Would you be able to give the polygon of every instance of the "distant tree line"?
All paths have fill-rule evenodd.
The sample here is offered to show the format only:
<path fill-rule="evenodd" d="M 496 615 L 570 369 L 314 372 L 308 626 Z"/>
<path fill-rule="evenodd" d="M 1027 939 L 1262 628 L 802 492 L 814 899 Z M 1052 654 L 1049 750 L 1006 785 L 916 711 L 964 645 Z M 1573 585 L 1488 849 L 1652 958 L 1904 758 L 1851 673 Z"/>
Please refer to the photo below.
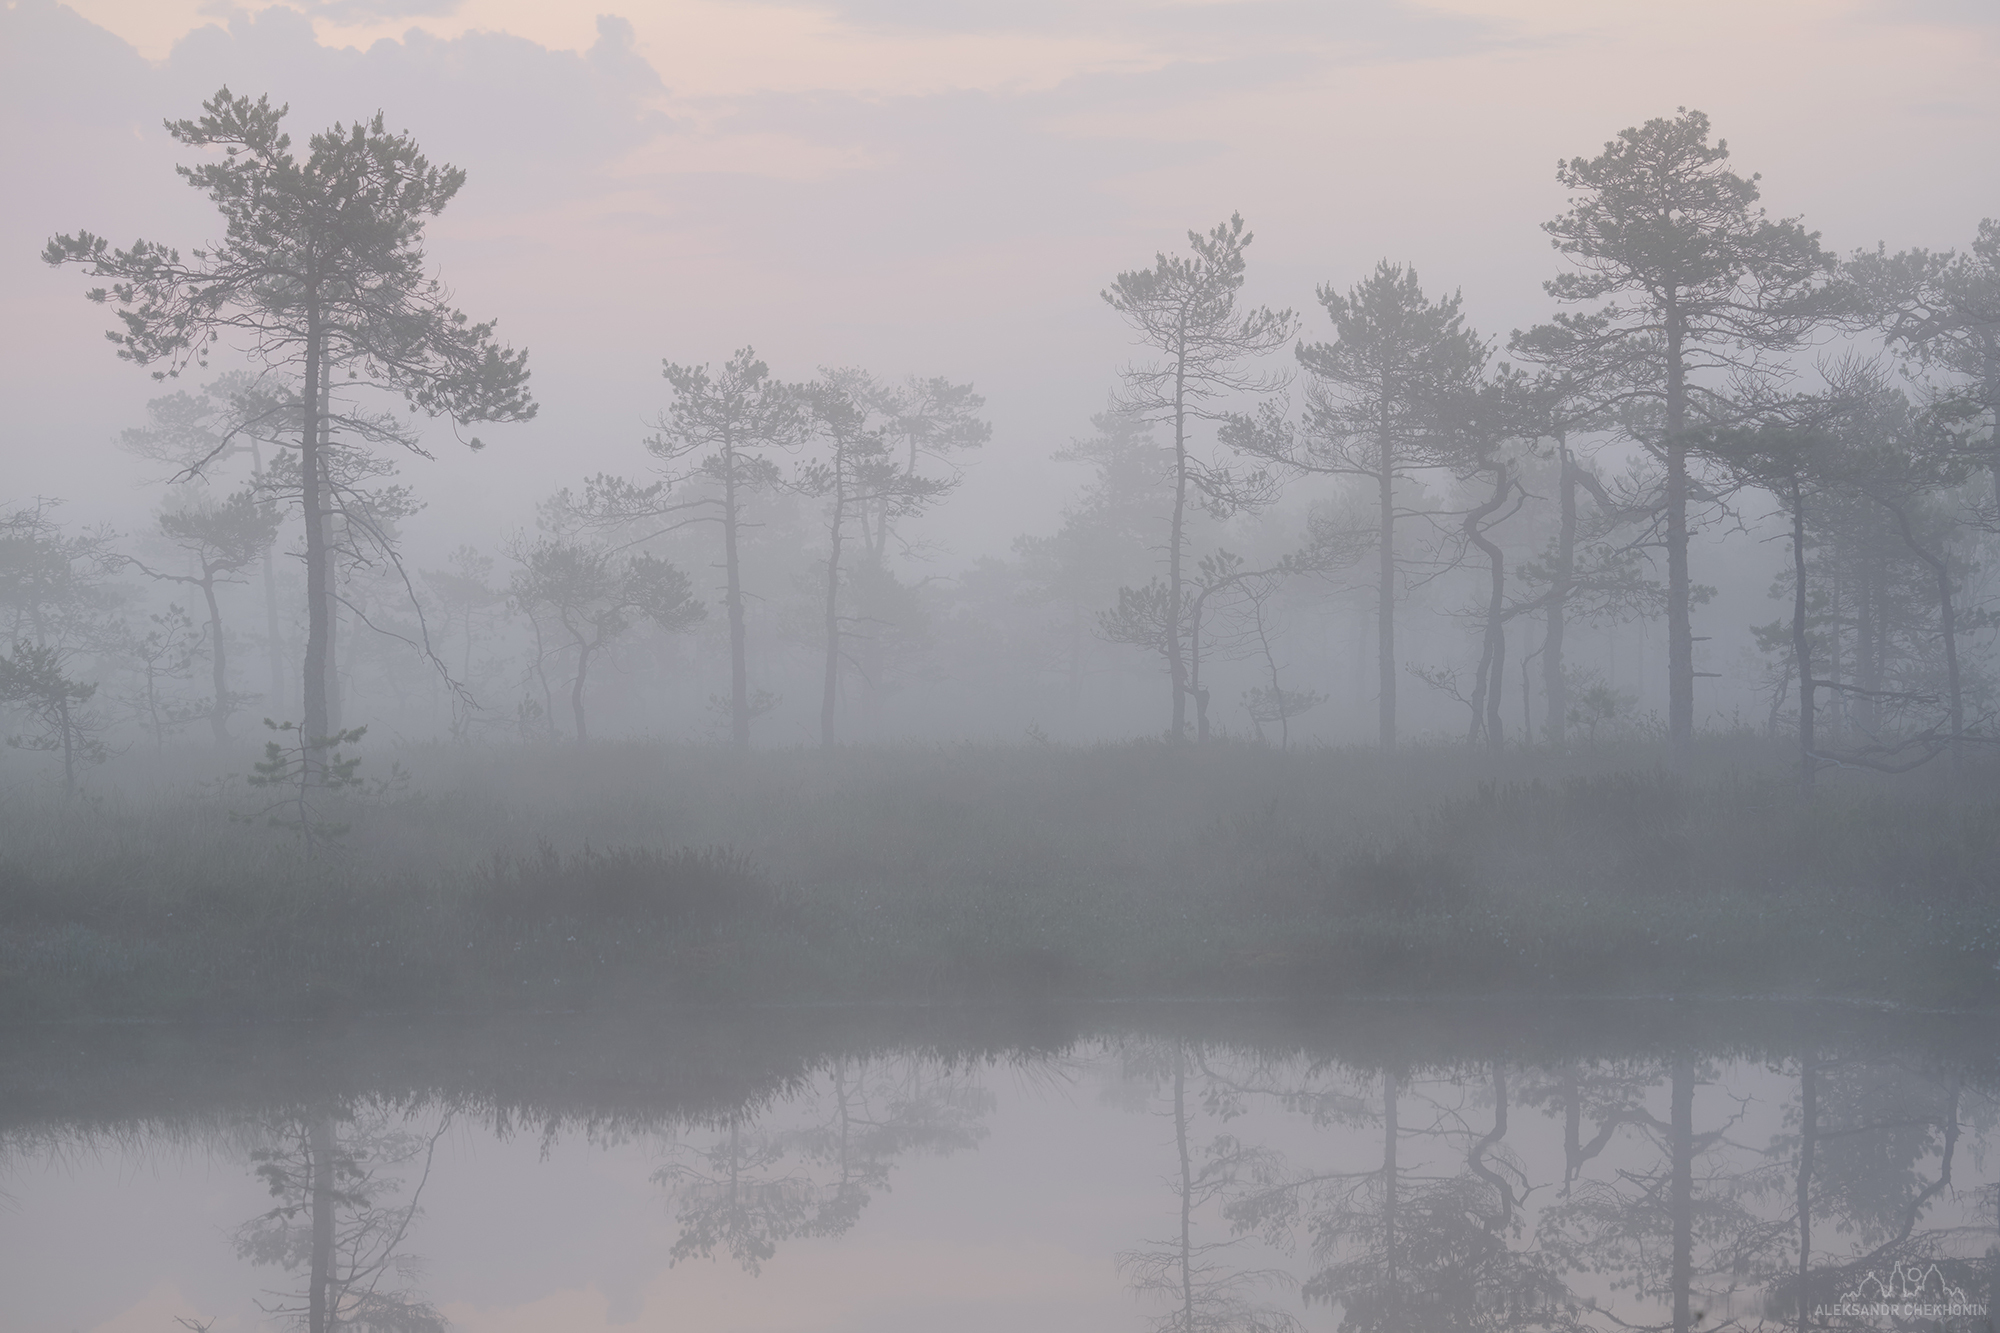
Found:
<path fill-rule="evenodd" d="M 1557 168 L 1568 206 L 1545 226 L 1557 259 L 1547 321 L 1498 339 L 1471 328 L 1458 295 L 1431 295 L 1407 262 L 1319 286 L 1311 318 L 1244 300 L 1251 233 L 1237 215 L 1112 280 L 1101 294 L 1137 348 L 1089 433 L 1053 455 L 1088 474 L 1055 528 L 964 568 L 945 569 L 931 544 L 992 429 L 973 384 L 836 367 L 787 381 L 747 346 L 710 365 L 663 364 L 662 411 L 626 471 L 583 478 L 433 570 L 404 557 L 421 502 L 397 477 L 398 453 L 424 454 L 418 421 L 513 422 L 535 416 L 525 355 L 458 310 L 424 260 L 423 231 L 465 181 L 382 121 L 333 126 L 295 153 L 279 108 L 223 90 L 170 133 L 205 155 L 180 174 L 222 214 L 224 239 L 192 252 L 80 233 L 51 239 L 44 258 L 99 278 L 118 355 L 167 379 L 205 371 L 204 382 L 157 397 L 123 442 L 165 485 L 154 528 L 125 534 L 66 526 L 57 500 L 17 500 L 0 519 L 1 699 L 16 743 L 79 762 L 200 728 L 227 745 L 245 713 L 294 720 L 308 768 L 365 712 L 410 732 L 537 737 L 709 729 L 735 746 L 904 736 L 1162 733 L 1174 742 L 1345 734 L 1313 720 L 1369 711 L 1380 747 L 1444 730 L 1479 746 L 1590 744 L 1605 730 L 1654 734 L 1678 760 L 1704 726 L 1795 736 L 1801 785 L 1830 764 L 1903 771 L 1940 758 L 1955 767 L 1994 737 L 1993 600 L 1984 574 L 2000 518 L 2000 224 L 1986 220 L 1966 250 L 1832 253 L 1798 218 L 1772 218 L 1698 110 L 1652 120 Z M 1639 709 L 1651 625 L 1664 626 L 1664 719 Z M 1765 591 L 1783 608 L 1766 623 L 1718 618 Z M 1737 658 L 1702 647 L 1733 631 Z"/>

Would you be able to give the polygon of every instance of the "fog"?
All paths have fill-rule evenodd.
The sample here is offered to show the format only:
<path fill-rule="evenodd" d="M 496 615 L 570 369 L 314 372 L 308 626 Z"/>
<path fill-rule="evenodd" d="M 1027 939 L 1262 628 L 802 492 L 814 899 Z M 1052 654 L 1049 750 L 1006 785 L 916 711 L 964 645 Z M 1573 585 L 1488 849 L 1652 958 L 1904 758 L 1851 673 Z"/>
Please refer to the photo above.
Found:
<path fill-rule="evenodd" d="M 1992 197 L 2000 18 L 1975 0 L 1608 6 L 1588 0 L 633 3 L 612 12 L 495 0 L 7 0 L 0 12 L 0 739 L 0 1324 L 10 1329 L 1145 1328 L 1167 1332 L 1978 1327 L 1997 1292 L 1990 1018 L 2000 1001 L 2000 210 Z"/>
<path fill-rule="evenodd" d="M 1112 278 L 1240 210 L 1253 231 L 1244 301 L 1302 310 L 1301 339 L 1328 336 L 1314 287 L 1347 288 L 1383 258 L 1415 267 L 1432 298 L 1463 291 L 1465 319 L 1506 359 L 1506 335 L 1555 313 L 1539 286 L 1561 267 L 1538 227 L 1563 206 L 1550 164 L 1678 103 L 1703 107 L 1777 217 L 1800 215 L 1830 248 L 1967 245 L 1983 213 L 1971 160 L 1990 122 L 1978 104 L 1935 101 L 1940 85 L 1977 97 L 1993 36 L 1974 8 L 1858 8 L 1806 25 L 1771 7 L 1689 70 L 1704 22 L 1605 21 L 1552 5 L 1498 13 L 1357 5 L 1310 15 L 1270 6 L 911 12 L 695 6 L 600 18 L 352 6 L 203 13 L 21 3 L 6 10 L 11 179 L 7 206 L 9 498 L 60 497 L 63 523 L 144 534 L 173 467 L 148 466 L 118 446 L 160 391 L 201 389 L 231 358 L 157 386 L 94 343 L 106 324 L 69 277 L 32 262 L 49 235 L 79 228 L 193 248 L 217 233 L 215 213 L 171 173 L 188 155 L 161 130 L 223 84 L 288 105 L 294 137 L 380 110 L 435 160 L 464 166 L 468 184 L 430 230 L 427 254 L 460 304 L 531 355 L 534 421 L 484 431 L 478 455 L 421 415 L 408 428 L 436 459 L 398 458 L 416 512 L 397 533 L 411 571 L 438 570 L 464 545 L 493 560 L 496 590 L 546 497 L 601 472 L 652 480 L 642 442 L 672 399 L 660 363 L 716 364 L 749 345 L 786 381 L 852 365 L 888 381 L 942 376 L 978 391 L 992 438 L 951 463 L 956 489 L 901 525 L 887 573 L 914 592 L 897 647 L 846 730 L 855 739 L 1051 736 L 1094 739 L 1154 732 L 1137 654 L 1088 645 L 1090 690 L 1040 680 L 1066 652 L 1064 610 L 1029 613 L 1018 544 L 1053 536 L 1092 483 L 1087 465 L 1056 461 L 1145 354 L 1098 295 Z M 1364 739 L 1376 685 L 1344 658 L 1368 617 L 1365 571 L 1345 570 L 1284 589 L 1279 653 L 1299 688 L 1329 698 L 1299 725 L 1306 738 Z M 1703 725 L 1756 712 L 1760 673 L 1747 637 L 1777 562 L 1753 528 L 1769 507 L 1744 503 L 1751 539 L 1696 532 L 1696 580 L 1720 591 L 1703 616 Z M 599 674 L 603 734 L 701 735 L 720 616 L 677 644 L 625 641 Z M 794 743 L 812 732 L 812 652 L 783 629 L 813 564 L 803 511 L 761 539 L 770 551 L 754 585 L 759 685 L 783 700 L 765 737 Z M 414 737 L 442 708 L 419 656 L 357 642 L 358 712 Z M 1577 647 L 1635 718 L 1666 710 L 1662 647 L 1641 618 Z M 1188 551 L 1283 552 L 1339 487 L 1291 476 L 1280 504 L 1200 534 Z M 1464 674 L 1466 590 L 1450 575 L 1408 593 L 1412 664 Z M 1214 665 L 1219 730 L 1255 730 L 1239 699 L 1269 676 L 1236 646 Z M 487 713 L 517 713 L 525 648 L 496 626 L 503 664 L 474 693 Z M 1411 681 L 1406 731 L 1455 731 L 1459 705 Z M 954 628 L 1010 616 L 1006 663 Z M 690 538 L 674 556 L 712 605 L 707 548 Z M 1528 511 L 1495 535 L 1527 556 L 1547 516 Z M 650 689 L 644 651 L 672 656 L 685 683 Z M 1149 575 L 1144 554 L 1095 578 L 1106 592 Z M 1411 560 L 1434 565 L 1451 536 L 1410 531 Z M 1430 471 L 1419 508 L 1452 509 L 1448 471 Z M 1868 79 L 1826 77 L 1867 51 Z M 233 612 L 255 608 L 257 591 L 224 591 Z M 965 680 L 971 657 L 1005 682 Z"/>

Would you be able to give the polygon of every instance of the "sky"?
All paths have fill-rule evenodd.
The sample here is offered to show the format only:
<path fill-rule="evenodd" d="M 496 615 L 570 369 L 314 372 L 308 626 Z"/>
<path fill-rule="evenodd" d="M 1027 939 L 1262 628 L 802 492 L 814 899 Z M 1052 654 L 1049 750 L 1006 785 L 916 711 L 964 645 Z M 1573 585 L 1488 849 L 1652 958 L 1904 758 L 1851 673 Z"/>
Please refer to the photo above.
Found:
<path fill-rule="evenodd" d="M 1993 152 L 2000 123 L 2000 6 L 1984 0 L 1445 0 L 843 0 L 806 4 L 749 0 L 304 0 L 236 6 L 205 0 L 0 0 L 0 296 L 10 317 L 0 324 L 0 501 L 61 495 L 77 518 L 141 522 L 157 479 L 114 445 L 160 388 L 102 341 L 108 312 L 83 301 L 84 276 L 39 262 L 48 236 L 79 229 L 192 247 L 215 234 L 214 214 L 172 171 L 188 154 L 161 129 L 223 86 L 290 104 L 294 137 L 377 111 L 470 179 L 430 234 L 431 257 L 466 311 L 529 350 L 542 412 L 533 423 L 480 432 L 492 447 L 473 456 L 433 430 L 437 459 L 404 469 L 429 510 L 410 538 L 433 549 L 529 523 L 535 499 L 598 471 L 642 473 L 647 422 L 667 405 L 660 360 L 716 363 L 750 343 L 787 379 L 837 364 L 970 380 L 987 396 L 994 438 L 936 526 L 938 558 L 964 561 L 1051 526 L 1081 477 L 1047 456 L 1084 431 L 1135 349 L 1099 293 L 1111 278 L 1240 210 L 1253 230 L 1248 295 L 1303 311 L 1308 335 L 1325 335 L 1315 288 L 1348 286 L 1382 258 L 1413 263 L 1432 292 L 1462 289 L 1470 323 L 1498 338 L 1551 312 L 1540 285 L 1559 266 L 1539 225 L 1564 207 L 1554 165 L 1649 117 L 1703 109 L 1776 215 L 1800 216 L 1834 248 L 1962 245 L 2000 205 Z"/>

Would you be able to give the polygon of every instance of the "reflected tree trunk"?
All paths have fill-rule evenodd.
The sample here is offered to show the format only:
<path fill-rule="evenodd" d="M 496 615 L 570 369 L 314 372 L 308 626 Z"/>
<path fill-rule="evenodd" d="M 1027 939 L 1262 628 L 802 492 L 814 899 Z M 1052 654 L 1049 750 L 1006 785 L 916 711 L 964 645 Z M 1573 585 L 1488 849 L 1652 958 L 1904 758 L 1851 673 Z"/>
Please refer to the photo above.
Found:
<path fill-rule="evenodd" d="M 1395 1303 L 1400 1290 L 1399 1280 L 1398 1189 L 1398 1167 L 1397 1154 L 1399 1134 L 1398 1112 L 1399 1104 L 1397 1076 L 1393 1070 L 1385 1069 L 1383 1076 L 1384 1091 L 1383 1206 L 1385 1289 L 1388 1299 Z"/>
<path fill-rule="evenodd" d="M 1185 1096 L 1186 1056 L 1184 1044 L 1176 1042 L 1174 1086 L 1174 1113 L 1180 1176 L 1180 1211 L 1179 1256 L 1182 1309 L 1181 1329 L 1191 1333 L 1195 1328 L 1192 1234 L 1193 1176 L 1188 1140 L 1188 1120 Z"/>
<path fill-rule="evenodd" d="M 1796 1187 L 1796 1203 L 1798 1215 L 1798 1281 L 1797 1324 L 1801 1333 L 1808 1327 L 1810 1306 L 1809 1281 L 1812 1246 L 1810 1189 L 1818 1131 L 1818 1064 L 1810 1052 L 1802 1059 L 1800 1079 L 1801 1115 L 1801 1135 Z"/>
<path fill-rule="evenodd" d="M 310 1215 L 311 1231 L 308 1300 L 308 1333 L 326 1333 L 331 1326 L 329 1298 L 333 1277 L 335 1188 L 333 1159 L 336 1148 L 335 1129 L 330 1115 L 321 1114 L 313 1119 L 309 1132 L 309 1144 L 312 1158 Z"/>
<path fill-rule="evenodd" d="M 1695 1077 L 1692 1063 L 1684 1058 L 1675 1060 L 1671 1076 L 1669 1213 L 1672 1236 L 1671 1286 L 1674 1333 L 1690 1333 L 1694 1326 L 1690 1300 L 1693 1274 L 1693 1159 L 1694 1155 L 1693 1104 Z"/>

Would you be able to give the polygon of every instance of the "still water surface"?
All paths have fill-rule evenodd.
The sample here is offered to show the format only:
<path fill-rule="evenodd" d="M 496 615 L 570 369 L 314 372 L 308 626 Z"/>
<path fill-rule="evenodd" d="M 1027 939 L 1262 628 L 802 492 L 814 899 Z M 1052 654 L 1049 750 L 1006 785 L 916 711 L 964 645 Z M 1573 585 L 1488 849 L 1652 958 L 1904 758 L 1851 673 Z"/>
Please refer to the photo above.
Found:
<path fill-rule="evenodd" d="M 2000 1163 L 1991 1156 L 2000 1083 L 1991 1018 L 1665 1004 L 1555 1009 L 1359 1006 L 1324 1012 L 1189 1009 L 1057 1015 L 807 1013 L 288 1030 L 36 1029 L 0 1034 L 0 1328 L 25 1333 L 321 1328 L 513 1330 L 1257 1330 L 1710 1329 L 1735 1327 L 1985 1328 L 2000 1274 Z"/>

